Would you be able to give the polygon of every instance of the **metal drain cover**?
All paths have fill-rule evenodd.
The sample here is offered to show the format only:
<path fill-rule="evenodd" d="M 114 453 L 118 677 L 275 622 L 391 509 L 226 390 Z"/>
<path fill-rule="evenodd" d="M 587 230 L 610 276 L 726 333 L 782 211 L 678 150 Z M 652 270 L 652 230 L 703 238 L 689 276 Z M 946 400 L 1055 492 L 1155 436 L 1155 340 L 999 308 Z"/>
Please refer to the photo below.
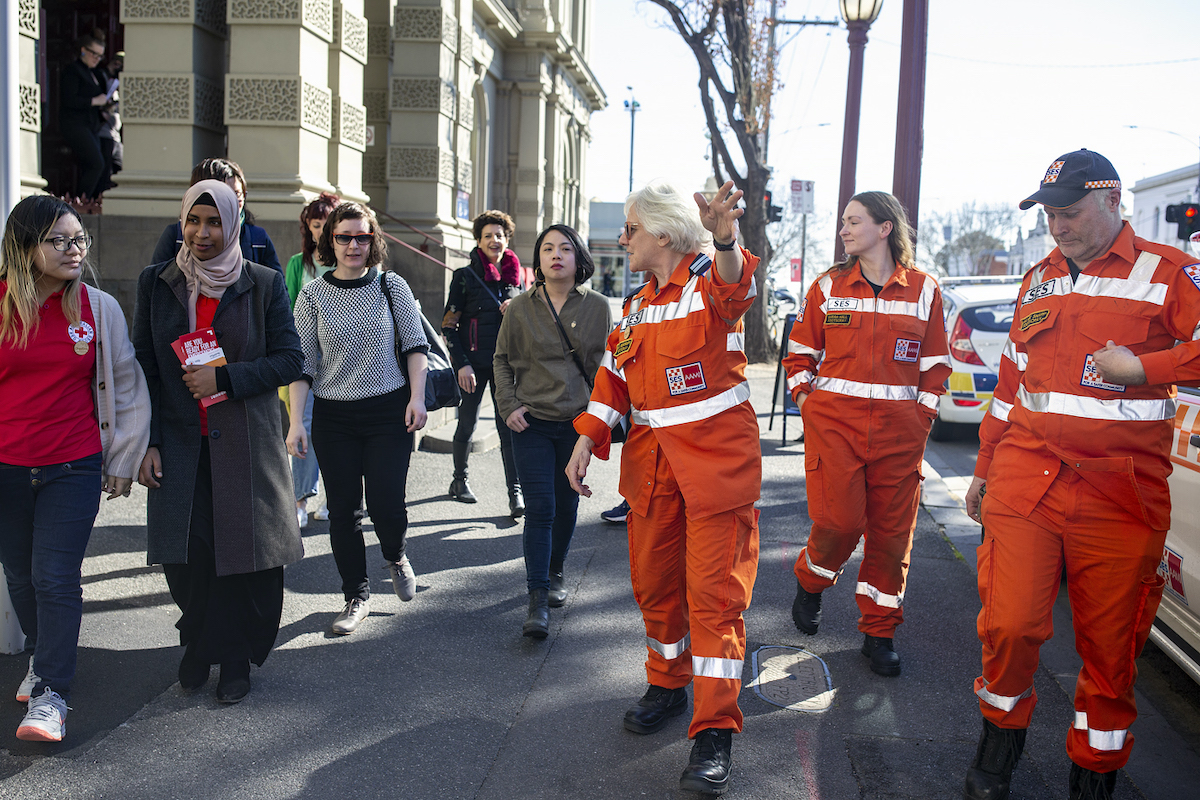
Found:
<path fill-rule="evenodd" d="M 783 646 L 763 646 L 753 653 L 753 669 L 755 677 L 751 685 L 758 696 L 766 702 L 792 710 L 809 713 L 819 713 L 829 709 L 836 694 L 827 665 L 816 655 L 803 649 Z"/>

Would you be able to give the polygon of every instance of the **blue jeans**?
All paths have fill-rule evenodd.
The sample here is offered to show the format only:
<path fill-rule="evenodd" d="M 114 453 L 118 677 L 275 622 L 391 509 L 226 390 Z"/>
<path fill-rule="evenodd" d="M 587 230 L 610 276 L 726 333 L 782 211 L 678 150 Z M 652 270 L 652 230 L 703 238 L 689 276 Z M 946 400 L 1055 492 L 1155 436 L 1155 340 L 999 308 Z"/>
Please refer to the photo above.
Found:
<path fill-rule="evenodd" d="M 291 457 L 293 479 L 294 495 L 297 502 L 304 500 L 317 494 L 318 490 L 319 467 L 315 451 L 311 446 L 312 440 L 312 422 L 314 402 L 314 394 L 310 391 L 307 397 L 303 417 L 303 423 L 310 446 L 305 458 Z"/>
<path fill-rule="evenodd" d="M 526 414 L 529 428 L 522 432 L 512 434 L 514 459 L 525 497 L 526 507 L 523 539 L 528 591 L 549 588 L 549 575 L 551 564 L 560 568 L 567 555 L 576 523 L 579 496 L 570 486 L 565 471 L 578 437 L 571 420 L 560 422 L 543 421 Z"/>
<path fill-rule="evenodd" d="M 34 690 L 35 696 L 48 687 L 67 700 L 76 668 L 76 654 L 82 615 L 81 565 L 99 507 L 101 484 L 102 456 L 101 452 L 75 461 L 35 468 L 0 465 L 0 555 L 13 605 L 26 638 L 26 650 L 34 652 L 34 669 L 40 680 Z"/>

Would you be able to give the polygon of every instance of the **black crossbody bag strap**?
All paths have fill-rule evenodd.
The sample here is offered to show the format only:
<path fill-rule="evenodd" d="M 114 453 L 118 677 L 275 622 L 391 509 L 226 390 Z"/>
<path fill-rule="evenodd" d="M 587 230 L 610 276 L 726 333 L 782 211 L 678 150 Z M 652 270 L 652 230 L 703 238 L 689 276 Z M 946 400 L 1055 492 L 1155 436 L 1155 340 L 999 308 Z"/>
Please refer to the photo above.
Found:
<path fill-rule="evenodd" d="M 498 307 L 502 305 L 502 302 L 498 294 L 494 292 L 474 270 L 469 264 L 465 269 L 480 285 L 491 298 L 496 302 Z"/>
<path fill-rule="evenodd" d="M 402 342 L 392 298 L 386 280 L 386 273 L 381 270 L 380 279 L 380 287 L 388 306 L 391 318 L 394 336 L 394 351 L 398 366 L 407 384 L 410 383 L 407 370 L 406 360 L 402 358 Z"/>
<path fill-rule="evenodd" d="M 544 283 L 540 285 L 548 306 L 550 309 L 556 325 L 565 344 L 577 367 L 581 373 L 589 390 L 593 389 L 593 382 L 589 377 L 587 371 L 582 362 L 575 348 L 572 344 L 550 299 Z"/>

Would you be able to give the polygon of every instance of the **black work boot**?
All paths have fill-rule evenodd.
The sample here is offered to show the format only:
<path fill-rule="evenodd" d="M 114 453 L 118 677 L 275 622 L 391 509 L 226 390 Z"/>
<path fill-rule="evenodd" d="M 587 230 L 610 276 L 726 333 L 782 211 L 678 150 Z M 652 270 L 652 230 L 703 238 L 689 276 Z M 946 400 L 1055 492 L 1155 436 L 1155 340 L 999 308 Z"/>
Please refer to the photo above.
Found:
<path fill-rule="evenodd" d="M 535 589 L 529 593 L 529 607 L 527 616 L 522 629 L 522 635 L 536 639 L 543 639 L 548 636 L 549 624 L 548 593 L 546 589 Z"/>
<path fill-rule="evenodd" d="M 452 453 L 454 469 L 454 476 L 448 491 L 451 498 L 463 503 L 477 503 L 477 498 L 471 490 L 467 482 L 468 460 L 470 449 L 470 442 L 463 442 L 453 441 L 452 446 Z"/>
<path fill-rule="evenodd" d="M 1069 794 L 1070 800 L 1111 800 L 1114 794 L 1117 771 L 1113 771 L 1102 773 L 1087 769 L 1072 763 L 1069 781 L 1070 785 Z"/>
<path fill-rule="evenodd" d="M 1023 750 L 1028 729 L 1002 729 L 985 719 L 975 758 L 967 772 L 963 796 L 964 800 L 1004 800 L 1009 797 L 1011 776 Z"/>
<path fill-rule="evenodd" d="M 549 578 L 550 582 L 549 591 L 549 606 L 552 608 L 558 608 L 564 605 L 568 594 L 565 585 L 562 563 L 551 563 L 549 571 Z"/>
<path fill-rule="evenodd" d="M 818 631 L 821 614 L 822 598 L 821 592 L 809 593 L 797 579 L 797 594 L 792 607 L 792 618 L 797 628 L 808 635 L 815 635 Z"/>
<path fill-rule="evenodd" d="M 526 508 L 524 497 L 520 484 L 516 483 L 508 488 L 509 497 L 510 515 L 514 520 L 524 516 Z"/>
<path fill-rule="evenodd" d="M 625 713 L 623 724 L 626 729 L 637 734 L 649 734 L 657 731 L 665 725 L 668 719 L 682 714 L 688 704 L 685 688 L 669 689 L 651 684 L 643 697 Z"/>
<path fill-rule="evenodd" d="M 727 788 L 731 770 L 731 748 L 732 730 L 709 728 L 697 734 L 689 759 L 689 763 L 680 777 L 680 789 L 684 791 L 698 792 L 716 795 L 722 794 Z"/>
<path fill-rule="evenodd" d="M 874 673 L 887 677 L 894 677 L 900 675 L 901 671 L 900 656 L 894 652 L 892 637 L 875 637 L 867 634 L 860 652 L 871 660 L 870 668 Z"/>

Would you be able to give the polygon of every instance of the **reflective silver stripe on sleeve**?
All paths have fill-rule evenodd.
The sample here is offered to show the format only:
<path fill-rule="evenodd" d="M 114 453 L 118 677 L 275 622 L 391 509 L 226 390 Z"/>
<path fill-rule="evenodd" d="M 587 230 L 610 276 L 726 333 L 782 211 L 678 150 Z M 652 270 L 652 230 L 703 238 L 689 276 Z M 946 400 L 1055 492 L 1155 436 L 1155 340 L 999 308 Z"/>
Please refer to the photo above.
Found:
<path fill-rule="evenodd" d="M 744 332 L 731 332 L 727 334 L 727 351 L 742 352 L 745 348 L 745 336 Z"/>
<path fill-rule="evenodd" d="M 816 282 L 824 299 L 819 308 L 823 314 L 827 312 L 828 299 L 832 290 L 832 277 L 829 275 L 824 275 Z"/>
<path fill-rule="evenodd" d="M 591 400 L 588 404 L 586 412 L 598 418 L 606 425 L 611 428 L 621 419 L 623 415 L 614 409 L 597 401 Z"/>
<path fill-rule="evenodd" d="M 665 644 L 649 636 L 646 637 L 647 648 L 657 653 L 665 659 L 672 660 L 681 657 L 690 645 L 690 633 L 685 635 L 682 639 L 674 643 L 669 644 Z"/>
<path fill-rule="evenodd" d="M 1015 707 L 1019 701 L 1032 695 L 1033 686 L 1031 686 L 1020 694 L 1015 696 L 1005 696 L 992 693 L 987 689 L 982 687 L 976 691 L 977 696 L 990 705 L 1006 712 L 1011 712 Z"/>
<path fill-rule="evenodd" d="M 797 386 L 801 384 L 811 382 L 814 376 L 814 374 L 810 371 L 805 370 L 800 372 L 793 376 L 787 379 L 787 387 L 789 392 Z"/>
<path fill-rule="evenodd" d="M 819 359 L 824 351 L 809 347 L 793 340 L 789 339 L 788 348 L 788 353 L 792 355 L 807 355 Z"/>
<path fill-rule="evenodd" d="M 1134 266 L 1129 275 L 1129 279 L 1135 281 L 1149 282 L 1157 268 L 1161 260 L 1161 256 L 1146 251 L 1142 251 L 1136 260 Z"/>
<path fill-rule="evenodd" d="M 950 360 L 948 355 L 940 355 L 920 358 L 919 365 L 919 371 L 923 373 L 931 369 L 935 366 L 940 365 L 951 366 Z"/>
<path fill-rule="evenodd" d="M 1012 408 L 1012 404 L 1003 401 L 993 395 L 992 401 L 990 405 L 990 413 L 997 419 L 1005 422 L 1009 422 L 1009 415 Z"/>
<path fill-rule="evenodd" d="M 623 369 L 616 369 L 615 362 L 611 352 L 606 350 L 603 354 L 600 367 L 608 371 L 619 378 L 624 383 L 626 379 Z"/>
<path fill-rule="evenodd" d="M 757 296 L 757 291 L 756 278 L 752 276 L 751 280 L 743 299 L 746 300 L 751 300 Z"/>
<path fill-rule="evenodd" d="M 740 680 L 744 664 L 744 660 L 713 657 L 702 657 L 692 655 L 693 677 L 703 677 L 730 680 Z"/>
<path fill-rule="evenodd" d="M 804 547 L 805 563 L 811 571 L 818 576 L 828 580 L 834 580 L 838 577 L 838 572 L 829 570 L 814 564 L 809 554 L 808 548 Z"/>
<path fill-rule="evenodd" d="M 1107 297 L 1145 302 L 1161 306 L 1165 302 L 1168 286 L 1165 284 L 1151 283 L 1120 278 L 1102 278 L 1081 273 L 1074 287 L 1074 293 L 1095 297 Z"/>
<path fill-rule="evenodd" d="M 1200 323 L 1199 321 L 1196 327 L 1193 332 L 1192 341 L 1196 341 L 1196 340 L 1200 339 Z"/>
<path fill-rule="evenodd" d="M 918 393 L 917 402 L 932 410 L 937 409 L 939 402 L 939 396 L 931 392 L 920 391 Z"/>
<path fill-rule="evenodd" d="M 1023 372 L 1027 369 L 1028 355 L 1018 350 L 1015 343 L 1011 339 L 1007 339 L 1003 353 L 1003 356 L 1007 357 L 1016 366 L 1019 371 Z"/>
<path fill-rule="evenodd" d="M 1087 730 L 1088 743 L 1091 748 L 1103 751 L 1118 751 L 1123 748 L 1127 734 L 1127 729 L 1114 730 L 1108 731 L 1093 729 L 1088 726 L 1087 716 L 1086 712 L 1075 711 L 1074 728 L 1078 730 Z"/>
<path fill-rule="evenodd" d="M 657 409 L 641 410 L 633 410 L 632 417 L 634 423 L 656 428 L 660 428 L 700 421 L 709 418 L 749 400 L 750 396 L 749 382 L 744 382 L 734 387 L 708 399 L 680 406 Z"/>
<path fill-rule="evenodd" d="M 932 304 L 937 286 L 936 281 L 931 277 L 925 277 L 922 289 L 917 317 L 923 321 L 929 321 Z"/>
<path fill-rule="evenodd" d="M 823 377 L 818 376 L 813 383 L 813 388 L 840 394 L 868 399 L 909 400 L 916 400 L 918 387 L 914 386 L 879 384 L 871 384 L 837 378 Z"/>
<path fill-rule="evenodd" d="M 876 605 L 887 608 L 901 608 L 903 601 L 903 595 L 895 595 L 887 594 L 866 582 L 859 581 L 856 586 L 856 594 L 863 595 L 871 599 Z"/>
<path fill-rule="evenodd" d="M 1025 409 L 1038 413 L 1052 413 L 1088 419 L 1115 421 L 1157 421 L 1174 419 L 1176 412 L 1176 402 L 1175 398 L 1149 399 L 1102 399 L 1055 392 L 1033 393 L 1021 386 L 1018 390 L 1018 398 Z"/>

